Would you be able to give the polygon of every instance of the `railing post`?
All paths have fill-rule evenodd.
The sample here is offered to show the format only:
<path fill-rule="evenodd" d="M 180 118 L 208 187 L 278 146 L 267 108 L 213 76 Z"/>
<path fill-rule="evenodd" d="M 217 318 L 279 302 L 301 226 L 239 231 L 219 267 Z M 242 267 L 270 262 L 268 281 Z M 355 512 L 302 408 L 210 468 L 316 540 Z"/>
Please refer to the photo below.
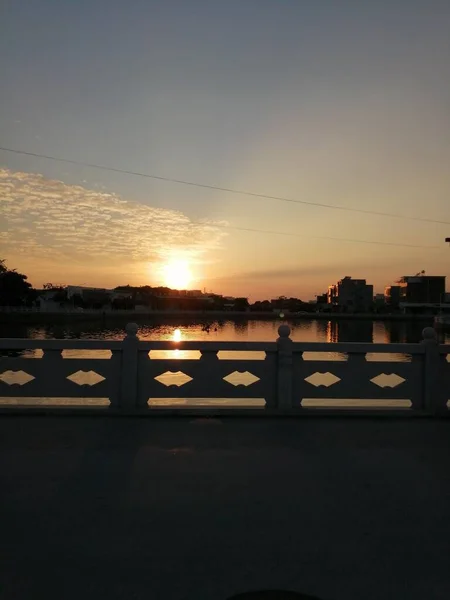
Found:
<path fill-rule="evenodd" d="M 137 404 L 138 382 L 138 348 L 139 338 L 137 337 L 138 325 L 134 323 L 129 323 L 126 327 L 126 336 L 123 340 L 122 345 L 121 378 L 120 400 L 119 405 L 121 409 L 132 410 L 136 408 Z"/>
<path fill-rule="evenodd" d="M 426 327 L 422 332 L 423 338 L 421 342 L 425 347 L 424 368 L 424 407 L 426 411 L 432 414 L 438 414 L 445 409 L 446 399 L 442 392 L 442 388 L 440 380 L 441 376 L 440 364 L 441 360 L 436 332 L 433 327 Z"/>
<path fill-rule="evenodd" d="M 277 408 L 282 410 L 291 409 L 293 402 L 293 360 L 292 341 L 289 336 L 291 331 L 287 324 L 281 324 L 278 329 L 279 337 L 277 340 Z"/>

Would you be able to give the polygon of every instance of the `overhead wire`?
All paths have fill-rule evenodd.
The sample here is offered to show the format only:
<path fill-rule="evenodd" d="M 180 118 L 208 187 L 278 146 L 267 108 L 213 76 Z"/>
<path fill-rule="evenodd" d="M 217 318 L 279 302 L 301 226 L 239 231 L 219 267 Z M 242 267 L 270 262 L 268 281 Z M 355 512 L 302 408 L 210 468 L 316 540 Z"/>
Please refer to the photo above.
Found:
<path fill-rule="evenodd" d="M 214 190 L 229 193 L 278 201 L 319 207 L 328 209 L 345 211 L 401 219 L 441 224 L 450 225 L 450 221 L 445 221 L 421 217 L 378 211 L 310 201 L 241 190 L 210 184 L 195 182 L 169 177 L 112 167 L 71 159 L 20 150 L 0 146 L 0 150 L 11 153 L 23 155 L 72 164 L 80 166 L 141 177 L 164 181 L 189 186 Z"/>
<path fill-rule="evenodd" d="M 226 224 L 216 223 L 210 223 L 199 221 L 191 221 L 191 223 L 202 226 L 209 225 L 216 227 L 246 232 L 250 232 L 291 237 L 302 239 L 318 239 L 332 241 L 367 244 L 371 244 L 388 246 L 412 248 L 429 249 L 440 249 L 440 246 L 432 246 L 409 244 L 390 242 L 386 242 L 375 240 L 364 240 L 347 238 L 343 238 L 327 236 L 320 236 L 308 235 L 291 232 L 285 232 L 244 227 L 234 226 Z"/>
<path fill-rule="evenodd" d="M 282 197 L 246 191 L 214 185 L 189 181 L 180 179 L 101 165 L 94 163 L 59 157 L 0 146 L 0 151 L 71 164 L 79 166 L 124 174 L 206 189 L 259 198 L 336 210 L 352 212 L 378 216 L 440 224 L 450 225 L 450 222 L 432 219 L 357 208 Z M 312 238 L 333 241 L 413 248 L 432 249 L 438 249 L 438 246 L 429 246 L 391 242 L 385 242 L 377 240 L 364 240 L 323 236 L 315 236 L 286 232 L 267 230 L 214 223 L 212 226 L 241 231 L 300 238 Z M 191 222 L 195 224 L 205 226 L 205 222 Z"/>

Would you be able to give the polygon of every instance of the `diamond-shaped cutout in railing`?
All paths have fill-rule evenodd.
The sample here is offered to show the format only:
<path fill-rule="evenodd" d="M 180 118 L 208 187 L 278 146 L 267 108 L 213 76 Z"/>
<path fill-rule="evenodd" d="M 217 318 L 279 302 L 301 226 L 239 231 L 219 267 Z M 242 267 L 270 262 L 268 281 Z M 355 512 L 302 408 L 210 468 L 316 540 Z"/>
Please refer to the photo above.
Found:
<path fill-rule="evenodd" d="M 376 385 L 383 388 L 387 387 L 394 388 L 406 381 L 405 379 L 394 373 L 387 374 L 382 373 L 377 376 L 369 380 Z"/>
<path fill-rule="evenodd" d="M 80 370 L 68 376 L 67 375 L 67 379 L 78 385 L 82 386 L 84 385 L 93 386 L 105 380 L 105 378 L 94 371 L 84 371 Z"/>
<path fill-rule="evenodd" d="M 192 377 L 180 371 L 176 372 L 167 371 L 161 374 L 154 378 L 156 380 L 167 387 L 171 386 L 175 386 L 180 387 L 192 381 Z"/>
<path fill-rule="evenodd" d="M 22 370 L 16 371 L 9 370 L 0 374 L 0 380 L 9 385 L 24 385 L 35 379 L 35 377 L 27 373 Z"/>
<path fill-rule="evenodd" d="M 341 381 L 341 379 L 332 373 L 328 372 L 324 373 L 316 372 L 315 373 L 306 378 L 305 377 L 305 381 L 317 387 L 329 387 Z"/>
<path fill-rule="evenodd" d="M 255 383 L 261 379 L 248 371 L 243 372 L 235 371 L 228 375 L 223 378 L 226 382 L 231 384 L 235 386 L 243 385 L 243 386 L 247 387 Z"/>

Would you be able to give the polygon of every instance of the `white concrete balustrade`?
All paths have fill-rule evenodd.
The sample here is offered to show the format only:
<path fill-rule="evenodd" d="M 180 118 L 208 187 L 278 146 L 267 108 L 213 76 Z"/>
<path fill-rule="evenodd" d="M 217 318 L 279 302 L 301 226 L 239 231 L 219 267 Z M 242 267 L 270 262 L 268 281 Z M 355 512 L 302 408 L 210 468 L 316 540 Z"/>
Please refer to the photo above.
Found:
<path fill-rule="evenodd" d="M 241 411 L 249 406 L 254 414 L 306 414 L 356 410 L 369 414 L 449 415 L 450 383 L 450 345 L 439 345 L 433 328 L 425 328 L 422 342 L 417 344 L 312 343 L 291 341 L 289 325 L 280 325 L 278 340 L 271 342 L 142 341 L 137 337 L 138 325 L 129 323 L 123 341 L 93 340 L 52 340 L 0 339 L 0 402 L 3 412 L 29 404 L 32 398 L 40 406 L 58 406 L 62 409 L 68 405 L 120 414 L 152 414 L 175 406 L 182 410 L 202 406 L 210 412 L 225 408 Z"/>

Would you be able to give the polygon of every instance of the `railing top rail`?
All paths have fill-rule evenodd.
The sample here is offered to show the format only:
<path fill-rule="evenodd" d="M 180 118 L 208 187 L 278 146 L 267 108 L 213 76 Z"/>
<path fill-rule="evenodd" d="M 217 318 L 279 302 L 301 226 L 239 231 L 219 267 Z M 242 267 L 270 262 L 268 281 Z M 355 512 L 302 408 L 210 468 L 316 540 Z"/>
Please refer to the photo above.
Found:
<path fill-rule="evenodd" d="M 294 352 L 318 352 L 351 353 L 359 354 L 372 353 L 424 354 L 426 347 L 422 344 L 414 344 L 400 343 L 396 344 L 358 343 L 293 342 L 292 348 Z M 174 350 L 225 351 L 256 351 L 275 352 L 277 348 L 277 342 L 203 341 L 184 341 L 176 342 L 169 340 L 165 341 L 138 341 L 138 347 L 139 351 L 164 350 Z M 0 349 L 9 350 L 32 349 L 56 349 L 119 350 L 122 346 L 122 340 L 63 339 L 37 339 L 15 338 L 0 338 Z M 450 353 L 450 345 L 439 345 L 441 354 Z"/>
<path fill-rule="evenodd" d="M 218 351 L 259 351 L 274 352 L 278 349 L 276 342 L 250 342 L 228 341 L 184 341 L 176 342 L 168 340 L 166 341 L 140 341 L 138 347 L 140 351 L 161 350 L 181 350 Z"/>
<path fill-rule="evenodd" d="M 372 343 L 346 342 L 330 343 L 326 342 L 293 342 L 293 352 L 320 352 L 353 353 L 357 354 L 372 353 L 417 354 L 422 354 L 426 351 L 424 345 L 419 343 Z"/>
<path fill-rule="evenodd" d="M 426 351 L 422 344 L 409 344 L 403 343 L 399 344 L 361 343 L 294 342 L 292 348 L 294 352 L 321 352 L 354 353 L 360 354 L 367 353 L 388 353 L 411 354 L 422 354 Z M 166 341 L 141 341 L 139 344 L 139 350 L 171 350 L 178 349 L 182 350 L 219 351 L 223 350 L 236 351 L 276 351 L 277 347 L 276 342 L 243 342 L 235 341 L 229 342 L 213 341 L 197 341 L 175 342 L 168 340 Z"/>
<path fill-rule="evenodd" d="M 0 338 L 0 349 L 7 350 L 36 349 L 51 350 L 65 349 L 86 350 L 118 350 L 122 348 L 123 340 L 64 339 L 38 339 L 16 338 Z M 258 351 L 275 352 L 277 348 L 276 342 L 212 342 L 196 341 L 176 342 L 168 340 L 166 341 L 138 341 L 138 347 L 139 351 L 161 350 L 181 350 L 218 351 Z"/>
<path fill-rule="evenodd" d="M 19 350 L 24 349 L 63 350 L 67 349 L 94 350 L 116 350 L 121 349 L 123 344 L 121 340 L 103 340 L 81 339 L 37 339 L 15 338 L 0 338 L 0 350 Z"/>

